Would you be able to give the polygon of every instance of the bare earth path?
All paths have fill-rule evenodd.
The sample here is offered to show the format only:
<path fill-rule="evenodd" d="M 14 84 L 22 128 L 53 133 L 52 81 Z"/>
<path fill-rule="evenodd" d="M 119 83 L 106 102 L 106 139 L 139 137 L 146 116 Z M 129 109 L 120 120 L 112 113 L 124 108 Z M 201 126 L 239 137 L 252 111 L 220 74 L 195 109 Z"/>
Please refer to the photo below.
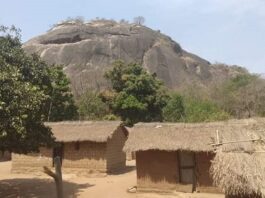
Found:
<path fill-rule="evenodd" d="M 92 178 L 78 177 L 74 175 L 64 175 L 64 190 L 65 198 L 224 198 L 224 195 L 204 194 L 197 193 L 191 194 L 185 193 L 173 195 L 160 195 L 148 193 L 127 193 L 127 189 L 136 185 L 136 175 L 135 171 L 134 162 L 129 162 L 129 167 L 125 173 L 99 178 Z M 55 187 L 53 183 L 53 180 L 48 177 L 42 176 L 43 177 L 23 174 L 11 174 L 10 172 L 11 162 L 0 162 L 0 198 L 56 198 L 55 193 Z"/>

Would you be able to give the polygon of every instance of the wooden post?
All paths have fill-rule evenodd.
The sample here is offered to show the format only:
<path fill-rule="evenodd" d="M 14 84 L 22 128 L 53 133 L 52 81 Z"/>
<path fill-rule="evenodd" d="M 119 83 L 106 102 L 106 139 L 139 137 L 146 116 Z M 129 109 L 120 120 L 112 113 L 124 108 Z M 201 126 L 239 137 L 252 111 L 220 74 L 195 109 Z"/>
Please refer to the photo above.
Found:
<path fill-rule="evenodd" d="M 216 129 L 216 140 L 217 144 L 220 144 L 219 133 L 218 129 L 217 131 Z"/>
<path fill-rule="evenodd" d="M 51 171 L 48 167 L 44 166 L 43 169 L 44 167 L 44 173 L 45 173 L 50 176 L 53 177 L 54 181 L 55 181 L 57 194 L 57 198 L 63 198 L 63 189 L 62 176 L 61 167 L 61 163 L 60 156 L 59 158 L 58 156 L 54 158 L 55 172 L 55 173 Z"/>

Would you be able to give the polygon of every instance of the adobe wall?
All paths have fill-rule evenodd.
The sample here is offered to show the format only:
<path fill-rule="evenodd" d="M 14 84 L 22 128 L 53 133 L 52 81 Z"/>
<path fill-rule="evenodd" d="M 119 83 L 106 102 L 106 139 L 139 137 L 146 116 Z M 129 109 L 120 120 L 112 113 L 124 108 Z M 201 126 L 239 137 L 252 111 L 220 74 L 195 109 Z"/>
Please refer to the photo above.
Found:
<path fill-rule="evenodd" d="M 76 143 L 74 142 L 70 142 L 72 143 L 64 143 L 64 149 L 63 158 L 62 169 L 64 173 L 73 173 L 81 175 L 84 175 L 96 173 L 105 173 L 106 171 L 106 143 L 84 142 L 80 142 L 79 144 L 79 148 L 76 147 Z"/>
<path fill-rule="evenodd" d="M 221 192 L 218 188 L 214 187 L 212 178 L 210 172 L 211 161 L 212 161 L 215 155 L 214 153 L 200 152 L 199 153 L 195 153 L 196 169 L 195 168 L 196 180 L 196 191 L 201 192 L 212 192 L 214 193 Z"/>
<path fill-rule="evenodd" d="M 107 168 L 108 172 L 113 172 L 121 170 L 125 168 L 126 164 L 126 154 L 123 150 L 124 145 L 127 138 L 122 128 L 119 128 L 113 133 L 112 138 L 109 139 L 107 143 Z"/>
<path fill-rule="evenodd" d="M 176 189 L 176 185 L 179 180 L 178 164 L 177 157 L 177 152 L 173 152 L 153 150 L 143 151 L 136 152 L 136 156 L 137 178 L 137 189 L 147 189 L 174 190 Z"/>
<path fill-rule="evenodd" d="M 135 152 L 126 152 L 126 160 L 130 160 L 128 161 L 132 160 L 135 160 L 136 159 Z"/>
<path fill-rule="evenodd" d="M 44 148 L 40 148 L 40 153 L 31 153 L 26 155 L 20 154 L 12 153 L 12 165 L 11 172 L 16 173 L 35 173 L 39 172 L 39 173 L 43 172 L 43 166 L 52 167 L 52 156 L 53 152 L 52 149 Z"/>
<path fill-rule="evenodd" d="M 180 172 L 179 167 L 178 156 L 178 152 L 173 152 L 153 150 L 143 151 L 136 152 L 137 181 L 138 190 L 142 191 L 155 190 L 166 191 L 171 190 L 183 192 L 192 192 L 192 184 L 187 184 L 185 185 L 180 183 L 180 179 L 179 174 Z M 195 153 L 195 170 L 196 184 L 195 189 L 197 192 L 220 193 L 222 192 L 219 189 L 213 186 L 213 181 L 210 172 L 211 161 L 214 157 L 213 153 L 198 152 L 200 153 Z"/>

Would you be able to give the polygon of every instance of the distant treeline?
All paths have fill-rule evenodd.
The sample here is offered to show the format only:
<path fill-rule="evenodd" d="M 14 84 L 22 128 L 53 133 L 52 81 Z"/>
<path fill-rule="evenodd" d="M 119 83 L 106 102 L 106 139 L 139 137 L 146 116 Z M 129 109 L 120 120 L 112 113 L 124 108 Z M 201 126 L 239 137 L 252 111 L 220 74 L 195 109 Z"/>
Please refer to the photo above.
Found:
<path fill-rule="evenodd" d="M 177 92 L 166 89 L 161 81 L 157 79 L 155 75 L 152 75 L 147 72 L 139 64 L 126 64 L 120 60 L 114 63 L 112 69 L 106 73 L 105 77 L 111 82 L 112 89 L 102 92 L 98 92 L 91 90 L 87 90 L 81 97 L 77 98 L 77 103 L 79 111 L 79 118 L 85 120 L 100 120 L 119 119 L 124 120 L 127 124 L 131 125 L 137 122 L 142 121 L 148 122 L 153 121 L 180 122 L 203 122 L 225 120 L 232 118 L 247 118 L 255 116 L 265 116 L 265 81 L 256 75 L 248 74 L 241 74 L 220 84 L 207 87 L 202 87 L 195 84 Z"/>

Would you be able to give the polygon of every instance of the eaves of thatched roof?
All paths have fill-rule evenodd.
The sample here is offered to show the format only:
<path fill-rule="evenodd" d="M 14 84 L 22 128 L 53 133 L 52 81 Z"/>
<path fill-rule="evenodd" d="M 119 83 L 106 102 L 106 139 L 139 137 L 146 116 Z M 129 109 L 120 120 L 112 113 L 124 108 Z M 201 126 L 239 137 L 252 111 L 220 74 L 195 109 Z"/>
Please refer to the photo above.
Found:
<path fill-rule="evenodd" d="M 222 150 L 227 152 L 230 151 L 242 151 L 251 152 L 255 150 L 254 146 L 252 142 L 246 142 L 240 143 L 241 140 L 247 140 L 263 138 L 264 131 L 256 129 L 258 126 L 265 121 L 261 119 L 247 119 L 245 120 L 233 120 L 221 122 L 205 123 L 195 123 L 191 124 L 185 123 L 140 123 L 129 129 L 129 137 L 123 150 L 128 151 L 162 150 L 169 151 L 183 150 L 199 152 L 201 151 L 210 152 L 216 150 L 216 148 L 210 144 L 215 144 L 219 138 L 219 143 L 233 141 L 240 141 L 239 143 L 227 144 L 222 145 Z"/>
<path fill-rule="evenodd" d="M 106 142 L 110 137 L 111 139 L 112 135 L 117 128 L 121 126 L 121 122 L 119 121 L 69 121 L 65 122 L 51 122 L 45 123 L 45 125 L 50 127 L 55 138 L 57 142 L 70 142 L 83 141 L 102 142 Z"/>

